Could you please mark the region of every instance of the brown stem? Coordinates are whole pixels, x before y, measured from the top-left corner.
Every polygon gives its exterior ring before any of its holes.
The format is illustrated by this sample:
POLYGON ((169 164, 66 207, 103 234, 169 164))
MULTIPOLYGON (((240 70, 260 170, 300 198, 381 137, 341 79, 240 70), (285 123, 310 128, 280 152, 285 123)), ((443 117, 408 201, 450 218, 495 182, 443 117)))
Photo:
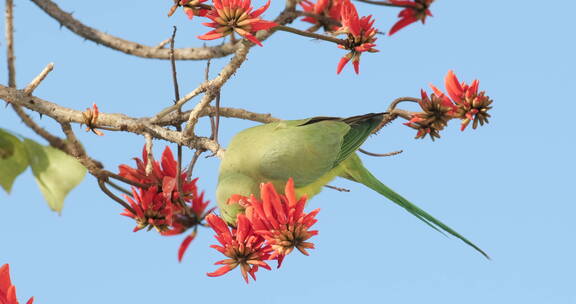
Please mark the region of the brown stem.
POLYGON ((280 25, 273 28, 275 30, 283 31, 292 33, 303 36, 321 40, 332 42, 341 45, 346 45, 347 41, 347 40, 340 39, 328 36, 300 30, 286 26, 282 25, 280 25))
MULTIPOLYGON (((180 99, 179 87, 178 82, 176 65, 174 53, 175 39, 177 28, 178 27, 174 26, 171 38, 170 45, 170 60, 171 64, 173 85, 174 89, 175 103, 180 99)), ((183 198, 184 194, 182 191, 183 187, 182 182, 182 145, 178 143, 177 148, 177 184, 178 200, 180 205, 185 208, 186 205, 183 198)), ((181 133, 182 129, 181 124, 177 123, 175 126, 177 131, 181 133)), ((182 109, 178 108, 176 113, 180 114, 182 109)))
POLYGON ((396 151, 387 153, 374 153, 364 150, 360 148, 358 151, 367 155, 373 156, 376 157, 386 157, 395 155, 399 154, 403 152, 403 150, 396 151))
POLYGON ((8 81, 8 86, 14 88, 16 87, 16 73, 15 66, 14 43, 14 38, 13 15, 13 0, 6 0, 5 5, 5 25, 6 27, 5 32, 7 44, 6 43, 7 53, 8 81))
POLYGON ((394 4, 387 1, 382 1, 364 0, 356 0, 356 1, 364 3, 378 5, 392 7, 408 8, 412 6, 394 4))
POLYGON ((101 190, 108 196, 128 210, 133 214, 136 214, 135 210, 123 200, 121 199, 113 193, 107 188, 105 183, 105 179, 100 179, 99 177, 98 182, 98 184, 101 190))
POLYGON ((127 195, 132 196, 133 194, 129 191, 117 184, 109 180, 107 180, 106 183, 115 189, 127 195))
POLYGON ((398 105, 399 104, 403 102, 413 102, 417 103, 421 102, 421 99, 412 97, 398 97, 400 98, 396 98, 389 106, 387 110, 388 112, 392 112, 398 105))
POLYGON ((350 190, 349 189, 337 187, 329 185, 325 185, 324 187, 335 190, 341 192, 350 192, 350 190))

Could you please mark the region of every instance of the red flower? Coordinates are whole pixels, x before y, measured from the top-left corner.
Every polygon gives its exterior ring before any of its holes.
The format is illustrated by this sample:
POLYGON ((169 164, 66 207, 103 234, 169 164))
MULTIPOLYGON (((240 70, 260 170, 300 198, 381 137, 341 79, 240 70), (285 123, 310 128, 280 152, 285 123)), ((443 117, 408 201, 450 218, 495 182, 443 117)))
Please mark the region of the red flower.
POLYGON ((211 40, 224 37, 235 32, 257 45, 262 46, 261 42, 254 36, 257 31, 270 29, 278 24, 270 21, 262 20, 259 16, 270 6, 270 0, 262 7, 252 12, 251 0, 214 0, 214 7, 205 16, 214 22, 204 23, 202 24, 215 29, 201 36, 198 36, 199 39, 207 40, 211 40))
POLYGON ((134 229, 134 232, 147 227, 154 228, 159 231, 161 235, 168 236, 180 234, 192 227, 192 233, 184 239, 178 251, 178 260, 181 261, 186 250, 197 234, 197 227, 214 208, 206 210, 210 201, 204 201, 204 192, 199 194, 196 184, 198 178, 188 181, 186 171, 180 174, 184 194, 181 201, 177 189, 178 177, 177 162, 168 146, 163 153, 161 163, 152 160, 150 164, 151 170, 147 174, 148 156, 144 148, 142 159, 135 158, 137 169, 124 165, 119 166, 121 176, 136 182, 148 185, 148 189, 133 188, 132 196, 125 196, 133 211, 127 209, 121 214, 136 219, 137 225, 134 229))
POLYGON ((121 214, 132 218, 136 220, 137 225, 134 229, 134 232, 147 227, 151 228, 155 228, 162 233, 166 233, 169 231, 173 231, 173 215, 180 210, 180 206, 167 202, 165 198, 155 185, 147 189, 132 189, 132 197, 125 195, 124 196, 134 211, 134 214, 130 210, 126 210, 121 214))
POLYGON ((396 32, 410 24, 420 20, 424 24, 427 16, 432 16, 429 7, 434 0, 413 0, 409 1, 401 0, 390 0, 391 3, 396 5, 406 7, 398 15, 401 19, 396 23, 393 26, 390 30, 389 35, 391 36, 396 32))
POLYGON ((309 228, 318 221, 314 218, 321 209, 317 209, 309 213, 303 212, 307 199, 305 196, 297 200, 295 195, 294 186, 294 182, 291 177, 286 184, 285 189, 285 195, 279 195, 271 183, 261 184, 261 196, 262 200, 255 199, 253 196, 246 200, 246 214, 256 232, 264 237, 274 250, 269 259, 278 259, 279 267, 284 257, 290 253, 296 248, 305 255, 309 255, 306 249, 314 249, 314 244, 306 241, 319 232, 315 230, 310 231, 309 228))
POLYGON ((379 52, 372 47, 376 46, 375 42, 377 38, 375 37, 377 30, 373 27, 374 21, 371 15, 360 18, 359 17, 355 7, 349 0, 346 0, 343 4, 341 13, 342 15, 342 26, 334 33, 339 34, 347 34, 348 37, 346 45, 338 45, 339 48, 350 50, 350 52, 341 59, 337 67, 337 75, 341 72, 344 67, 351 59, 356 73, 357 75, 359 72, 359 64, 361 52, 379 52))
POLYGON ((456 110, 456 107, 450 99, 434 87, 433 88, 437 94, 432 94, 430 98, 424 90, 421 90, 421 98, 419 101, 420 108, 424 111, 412 115, 412 117, 405 125, 415 129, 418 131, 415 138, 425 138, 426 134, 430 135, 431 139, 440 138, 439 131, 443 130, 453 116, 456 110))
MULTIPOLYGON (((161 163, 151 159, 151 169, 149 173, 145 172, 148 164, 148 156, 144 146, 142 153, 142 160, 138 158, 133 158, 136 162, 137 168, 131 168, 130 166, 123 164, 119 166, 119 175, 139 183, 150 185, 155 185, 163 192, 167 199, 175 201, 179 199, 179 195, 177 191, 177 162, 174 158, 171 149, 167 146, 162 155, 161 163)), ((186 172, 181 172, 182 188, 185 200, 193 196, 197 190, 195 183, 197 179, 188 181, 186 172)))
MULTIPOLYGON (((456 110, 455 117, 461 118, 462 120, 461 130, 463 131, 472 120, 473 122, 473 129, 477 128, 478 124, 483 125, 484 123, 488 123, 488 119, 491 115, 486 112, 492 108, 491 106, 492 100, 486 96, 484 91, 478 93, 479 85, 479 80, 474 80, 470 86, 464 82, 460 83, 451 69, 445 77, 445 86, 451 99, 456 105, 456 110)), ((432 86, 433 90, 439 94, 442 94, 443 98, 448 98, 442 93, 436 87, 432 86)))
MULTIPOLYGON (((0 269, 0 304, 18 304, 16 296, 16 289, 14 285, 12 285, 10 277, 9 268, 9 264, 4 264, 0 269)), ((25 304, 32 304, 34 299, 32 296, 25 304)))
POLYGON ((190 20, 191 19, 195 16, 206 16, 206 15, 209 11, 208 9, 204 8, 203 8, 199 5, 208 0, 180 0, 178 4, 178 6, 182 6, 184 11, 190 20))
POLYGON ((244 214, 238 214, 237 221, 237 228, 230 230, 224 221, 219 217, 213 214, 211 214, 206 217, 208 223, 216 233, 215 237, 221 245, 212 245, 211 247, 217 250, 229 258, 215 263, 217 265, 224 265, 215 271, 206 275, 212 277, 224 275, 238 266, 240 266, 241 273, 245 281, 248 283, 248 274, 256 281, 255 274, 260 267, 270 270, 272 268, 264 261, 270 258, 271 247, 265 243, 265 239, 261 236, 256 234, 250 222, 244 214))
MULTIPOLYGON (((307 0, 303 0, 300 4, 305 12, 311 13, 317 15, 326 17, 338 22, 341 21, 341 15, 342 5, 344 2, 344 0, 318 0, 315 4, 307 0)), ((334 25, 326 25, 316 18, 309 16, 305 16, 302 21, 311 23, 316 24, 324 25, 325 29, 330 31, 337 30, 338 26, 334 25)))

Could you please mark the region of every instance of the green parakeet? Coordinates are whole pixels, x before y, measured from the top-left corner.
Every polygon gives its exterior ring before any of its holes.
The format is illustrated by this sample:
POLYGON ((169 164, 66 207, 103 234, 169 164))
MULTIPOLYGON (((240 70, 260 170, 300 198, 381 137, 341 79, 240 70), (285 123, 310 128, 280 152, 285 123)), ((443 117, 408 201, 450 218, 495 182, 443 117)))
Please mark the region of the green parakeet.
POLYGON ((231 141, 221 162, 217 191, 217 202, 224 220, 234 225, 237 213, 242 211, 240 204, 228 204, 228 199, 234 194, 246 196, 252 194, 259 196, 259 185, 264 182, 272 182, 279 193, 283 193, 285 184, 291 176, 294 180, 297 196, 306 195, 310 198, 319 193, 325 185, 338 176, 363 184, 394 202, 439 232, 446 232, 462 240, 488 258, 487 254, 477 246, 455 231, 423 210, 413 204, 383 184, 366 169, 355 152, 382 121, 385 113, 372 113, 345 118, 327 117, 315 117, 306 119, 282 121, 257 126, 241 131, 231 141))

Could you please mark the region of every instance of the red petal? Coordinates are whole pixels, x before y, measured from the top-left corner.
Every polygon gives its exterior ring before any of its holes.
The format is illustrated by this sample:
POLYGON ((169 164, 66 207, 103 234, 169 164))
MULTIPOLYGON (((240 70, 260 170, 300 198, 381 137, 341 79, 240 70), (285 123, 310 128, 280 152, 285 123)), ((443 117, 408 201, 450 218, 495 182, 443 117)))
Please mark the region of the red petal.
POLYGON ((250 41, 262 47, 263 46, 261 42, 254 36, 248 32, 240 28, 235 28, 234 30, 239 34, 250 41))
POLYGON ((9 266, 9 264, 5 264, 1 267, 0 268, 0 291, 5 291, 12 285, 11 283, 9 271, 10 271, 9 266))
POLYGON ((412 23, 416 22, 417 20, 416 18, 412 17, 410 18, 404 18, 400 20, 396 23, 393 26, 390 30, 388 34, 390 36, 392 35, 401 29, 412 23))
POLYGON ((253 18, 259 17, 263 12, 267 10, 270 5, 270 0, 268 0, 268 2, 263 6, 256 10, 249 14, 253 18))
POLYGON ((229 271, 233 269, 228 265, 226 265, 221 267, 215 271, 211 273, 207 273, 207 276, 212 277, 220 276, 225 274, 229 272, 229 271))
POLYGON ((194 232, 186 237, 181 244, 178 250, 178 260, 180 263, 182 259, 185 252, 190 244, 194 239, 196 235, 196 231, 194 231, 194 232))
POLYGON ((26 303, 27 304, 33 304, 34 298, 35 297, 31 297, 26 303))
POLYGON ((355 58, 352 63, 356 74, 359 74, 359 58, 357 57, 358 59, 355 58))
POLYGON ((171 150, 169 146, 166 146, 165 150, 163 151, 161 164, 165 175, 176 177, 177 173, 176 174, 177 168, 177 162, 174 158, 171 150))
POLYGON ((253 22, 251 22, 249 23, 251 28, 251 31, 254 33, 260 30, 267 30, 274 27, 278 26, 278 24, 270 21, 262 20, 257 20, 253 22))
POLYGON ((453 101, 458 103, 462 98, 463 93, 464 93, 463 89, 455 75, 452 70, 449 70, 449 71, 445 78, 445 86, 447 91, 449 95, 452 99, 453 101))
POLYGON ((197 36, 198 39, 205 40, 212 40, 224 37, 224 33, 217 32, 216 30, 213 30, 201 36, 197 36))
POLYGON ((340 74, 345 65, 349 62, 350 58, 347 56, 345 56, 340 59, 340 60, 337 67, 337 74, 340 74))

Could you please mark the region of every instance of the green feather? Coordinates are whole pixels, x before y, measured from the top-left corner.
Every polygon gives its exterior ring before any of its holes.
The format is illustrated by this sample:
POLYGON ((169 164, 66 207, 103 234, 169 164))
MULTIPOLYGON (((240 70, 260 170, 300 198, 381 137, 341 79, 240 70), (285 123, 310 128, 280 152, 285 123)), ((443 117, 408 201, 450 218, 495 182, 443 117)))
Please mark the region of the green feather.
POLYGON ((485 252, 476 245, 454 230, 422 209, 411 203, 403 197, 382 183, 376 178, 365 168, 357 155, 353 155, 343 163, 345 169, 345 173, 344 177, 363 184, 391 200, 391 201, 404 208, 404 209, 436 230, 440 232, 440 229, 458 238, 479 252, 488 259, 490 259, 486 252, 485 252))

